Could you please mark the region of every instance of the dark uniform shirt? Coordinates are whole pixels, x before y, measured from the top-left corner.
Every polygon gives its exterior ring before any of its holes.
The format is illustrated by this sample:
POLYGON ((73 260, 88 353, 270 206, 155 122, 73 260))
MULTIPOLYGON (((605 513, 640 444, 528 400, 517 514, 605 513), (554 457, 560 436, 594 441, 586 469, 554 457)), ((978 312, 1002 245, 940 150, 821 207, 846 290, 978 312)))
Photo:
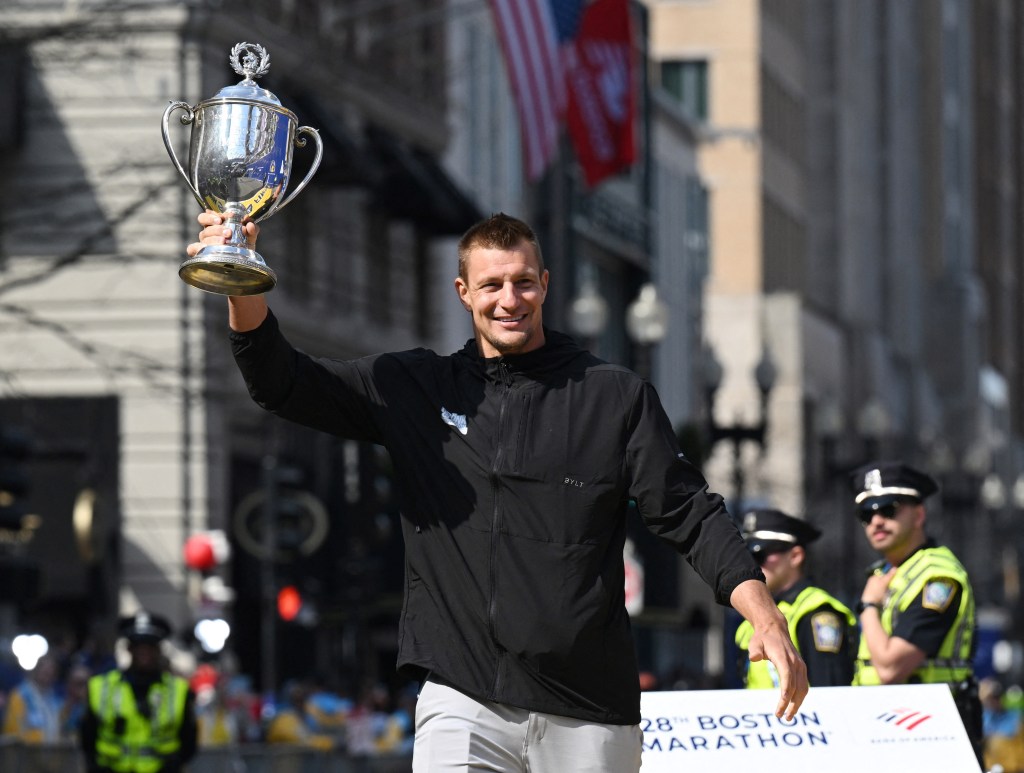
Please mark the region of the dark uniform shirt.
MULTIPOLYGON (((843 613, 826 602, 801 617, 796 627, 796 644, 806 664, 809 684, 813 686, 849 686, 852 680, 857 643, 855 633, 849 626, 843 613)), ((801 592, 810 585, 806 580, 802 580, 776 597, 775 601, 793 603, 801 592)))

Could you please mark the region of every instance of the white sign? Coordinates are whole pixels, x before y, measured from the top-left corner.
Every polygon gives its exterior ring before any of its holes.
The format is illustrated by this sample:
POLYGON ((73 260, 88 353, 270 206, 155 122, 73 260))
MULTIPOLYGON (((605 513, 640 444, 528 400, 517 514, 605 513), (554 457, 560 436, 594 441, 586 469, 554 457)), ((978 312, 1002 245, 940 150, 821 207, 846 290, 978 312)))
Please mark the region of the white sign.
POLYGON ((980 769, 947 685, 938 684, 859 687, 813 687, 792 721, 775 718, 778 690, 726 690, 641 693, 643 742, 642 773, 716 773, 749 770, 795 773, 907 773, 912 770, 933 773, 980 773, 980 769))

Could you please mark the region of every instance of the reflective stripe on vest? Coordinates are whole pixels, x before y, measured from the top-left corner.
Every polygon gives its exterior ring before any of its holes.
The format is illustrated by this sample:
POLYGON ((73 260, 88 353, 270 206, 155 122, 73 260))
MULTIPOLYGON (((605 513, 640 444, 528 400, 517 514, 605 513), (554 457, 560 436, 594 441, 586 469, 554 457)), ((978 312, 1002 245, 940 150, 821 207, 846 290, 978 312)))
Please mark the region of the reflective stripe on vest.
MULTIPOLYGON (((848 608, 821 588, 810 586, 801 591, 792 603, 784 601, 778 602, 778 608, 787 621, 790 638, 799 651, 799 645, 797 639, 797 628, 803 616, 827 604, 847 620, 848 630, 856 626, 856 618, 848 608)), ((770 661, 762 660, 755 662, 749 662, 745 686, 749 689, 766 689, 778 686, 777 672, 770 661)), ((747 651, 754 632, 753 626, 745 619, 736 630, 735 641, 741 650, 747 651)))
POLYGON ((180 731, 183 721, 188 685, 184 679, 166 674, 149 688, 146 698, 150 711, 148 719, 138 711, 131 685, 124 681, 121 671, 113 671, 90 678, 88 687, 90 707, 99 720, 96 747, 96 761, 101 766, 120 773, 156 773, 164 767, 164 758, 180 750, 180 731))
MULTIPOLYGON (((971 661, 975 622, 975 602, 966 571, 952 552, 946 547, 922 548, 899 567, 890 584, 886 600, 881 613, 881 624, 887 635, 891 636, 900 616, 923 590, 925 585, 933 579, 948 578, 961 584, 962 591, 956 619, 944 638, 936 656, 925 660, 906 680, 911 683, 959 683, 973 674, 973 665, 971 661)), ((882 682, 876 670, 872 665, 865 637, 861 637, 853 685, 878 685, 882 682)))

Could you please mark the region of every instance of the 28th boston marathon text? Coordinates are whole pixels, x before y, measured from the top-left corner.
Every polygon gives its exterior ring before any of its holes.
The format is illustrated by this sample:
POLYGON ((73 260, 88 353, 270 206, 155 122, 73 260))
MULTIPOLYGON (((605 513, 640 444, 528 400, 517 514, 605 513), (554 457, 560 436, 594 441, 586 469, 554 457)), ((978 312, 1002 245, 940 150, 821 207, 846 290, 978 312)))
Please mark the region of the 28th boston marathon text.
POLYGON ((641 727, 644 733, 644 750, 656 752, 665 751, 751 749, 828 745, 827 733, 820 729, 821 723, 817 713, 800 713, 791 720, 780 719, 769 713, 712 716, 708 715, 697 715, 693 717, 646 717, 641 720, 641 727))

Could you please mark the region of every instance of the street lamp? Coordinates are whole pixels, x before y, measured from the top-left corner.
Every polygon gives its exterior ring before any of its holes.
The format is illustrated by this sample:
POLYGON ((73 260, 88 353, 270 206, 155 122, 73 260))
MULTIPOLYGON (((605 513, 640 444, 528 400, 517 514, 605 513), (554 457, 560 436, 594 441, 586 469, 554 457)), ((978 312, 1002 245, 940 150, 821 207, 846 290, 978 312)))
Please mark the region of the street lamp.
POLYGON ((653 283, 649 282, 642 285, 636 298, 626 309, 626 333, 636 346, 636 356, 635 369, 643 377, 652 379, 651 354, 651 347, 663 340, 668 333, 669 311, 658 295, 656 287, 653 283))
POLYGON ((589 278, 584 281, 576 298, 572 299, 569 315, 569 323, 572 330, 577 334, 586 339, 595 339, 601 334, 607 325, 608 317, 608 304, 598 292, 594 280, 589 278))
POLYGON ((756 423, 746 424, 738 422, 727 425, 717 423, 714 409, 716 394, 720 385, 723 371, 710 345, 704 345, 702 366, 707 409, 707 429, 710 448, 714 447, 719 441, 728 440, 732 445, 733 460, 734 516, 739 517, 743 508, 745 479, 742 463, 742 448, 745 441, 754 442, 763 454, 766 440, 770 395, 776 381, 777 371, 766 345, 762 347, 761 359, 755 367, 753 375, 760 394, 760 414, 756 423))
MULTIPOLYGON (((640 353, 636 370, 644 377, 649 377, 649 349, 667 336, 670 317, 668 308, 659 296, 656 286, 651 281, 642 285, 637 296, 627 307, 625 318, 625 327, 630 340, 639 347, 640 353)), ((571 300, 568 315, 568 323, 573 333, 592 344, 604 331, 609 321, 608 303, 599 292, 593 276, 593 270, 590 266, 584 275, 577 295, 571 300)))
POLYGON ((877 459, 880 451, 882 442, 891 432, 892 422, 885 405, 877 395, 873 395, 862 407, 857 416, 856 423, 857 434, 864 440, 865 451, 869 461, 877 459))
POLYGON ((656 286, 652 283, 648 282, 641 287, 637 297, 629 306, 626 313, 626 325, 627 333, 634 342, 643 346, 649 346, 657 343, 664 339, 668 332, 669 314, 667 307, 659 298, 656 286))

